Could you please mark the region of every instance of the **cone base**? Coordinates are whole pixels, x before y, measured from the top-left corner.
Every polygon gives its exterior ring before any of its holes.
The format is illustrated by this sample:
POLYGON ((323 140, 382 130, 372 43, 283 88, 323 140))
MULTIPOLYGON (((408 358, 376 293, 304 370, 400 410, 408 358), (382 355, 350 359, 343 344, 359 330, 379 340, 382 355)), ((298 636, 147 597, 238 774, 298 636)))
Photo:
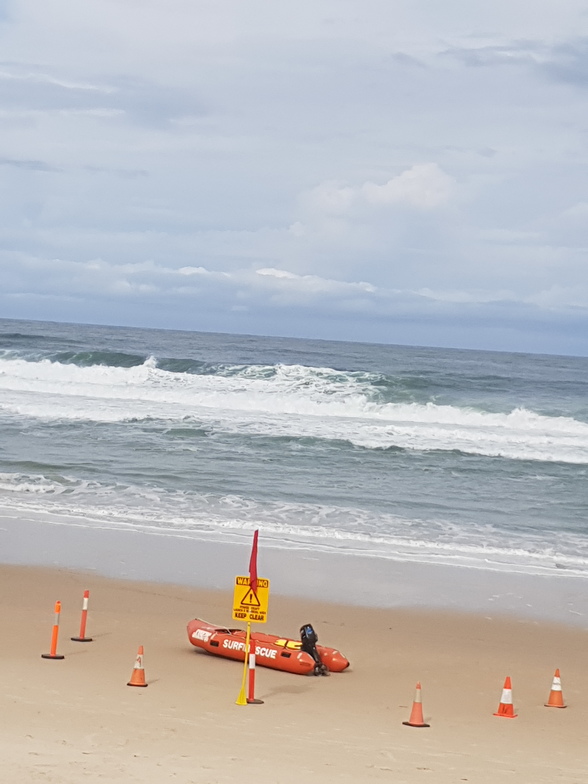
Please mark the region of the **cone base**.
POLYGON ((246 704, 264 704, 264 701, 256 698, 252 699, 247 698, 246 702, 248 703, 246 704))
POLYGON ((567 708, 567 705, 558 705, 547 703, 545 703, 544 706, 547 707, 558 708, 560 709, 567 708))
POLYGON ((43 654, 42 653, 41 658, 48 659, 62 660, 66 657, 64 655, 52 654, 43 654))
POLYGON ((420 724, 412 723, 408 721, 402 722, 402 724, 406 726, 417 727, 421 727, 426 728, 430 727, 430 725, 425 723, 420 724))
POLYGON ((142 687, 146 687, 149 685, 146 683, 135 683, 129 682, 128 681, 127 686, 142 687))
POLYGON ((83 642, 89 642, 93 641, 93 638, 85 637, 72 637, 70 638, 72 641, 83 642))
POLYGON ((510 715, 503 713, 497 712, 493 714, 493 715, 498 717, 510 719, 514 719, 518 717, 518 715, 510 715))

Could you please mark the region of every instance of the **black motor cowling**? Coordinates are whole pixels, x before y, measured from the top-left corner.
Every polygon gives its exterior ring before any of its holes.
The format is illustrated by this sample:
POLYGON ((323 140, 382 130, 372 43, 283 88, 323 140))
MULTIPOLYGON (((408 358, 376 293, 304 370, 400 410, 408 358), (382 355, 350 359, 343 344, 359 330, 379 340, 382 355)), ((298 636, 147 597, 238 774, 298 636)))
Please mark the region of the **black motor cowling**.
POLYGON ((315 662, 314 675, 328 675, 328 670, 321 660, 320 655, 316 646, 318 641, 318 637, 312 625, 310 624, 304 624, 300 629, 301 645, 301 649, 310 655, 315 662))

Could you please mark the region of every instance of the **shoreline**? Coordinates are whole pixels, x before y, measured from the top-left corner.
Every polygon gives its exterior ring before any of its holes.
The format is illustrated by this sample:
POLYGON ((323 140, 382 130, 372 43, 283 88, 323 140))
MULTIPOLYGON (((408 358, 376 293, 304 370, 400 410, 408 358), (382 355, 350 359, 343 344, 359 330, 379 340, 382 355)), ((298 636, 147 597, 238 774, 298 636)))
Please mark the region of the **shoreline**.
MULTIPOLYGON (((271 594, 366 608, 405 608, 498 615, 588 628, 588 584, 585 577, 554 570, 553 575, 534 575, 467 567, 395 561, 390 559, 298 549, 289 550, 264 546, 262 530, 260 540, 258 572, 271 581, 271 594)), ((86 572, 111 578, 231 591, 236 575, 247 573, 251 545, 212 541, 148 531, 94 528, 53 519, 33 520, 2 513, 0 517, 0 562, 15 565, 62 568, 86 572)))

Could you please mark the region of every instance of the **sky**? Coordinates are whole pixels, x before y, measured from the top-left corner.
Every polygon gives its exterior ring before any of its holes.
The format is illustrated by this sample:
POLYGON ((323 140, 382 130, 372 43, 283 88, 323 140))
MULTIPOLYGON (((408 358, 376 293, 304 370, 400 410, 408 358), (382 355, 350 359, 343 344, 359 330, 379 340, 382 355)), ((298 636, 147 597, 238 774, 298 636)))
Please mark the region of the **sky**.
POLYGON ((360 0, 42 0, 0 0, 0 317, 450 347, 588 355, 588 7, 583 0, 360 0))

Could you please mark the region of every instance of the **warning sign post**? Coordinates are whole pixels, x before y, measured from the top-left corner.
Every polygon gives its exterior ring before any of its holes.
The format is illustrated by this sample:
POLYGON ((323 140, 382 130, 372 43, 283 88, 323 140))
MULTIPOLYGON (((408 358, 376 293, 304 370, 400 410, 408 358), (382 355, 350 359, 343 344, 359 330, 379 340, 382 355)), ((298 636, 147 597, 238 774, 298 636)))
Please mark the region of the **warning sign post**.
POLYGON ((250 580, 249 576, 237 576, 235 580, 235 584, 233 604, 233 620, 261 623, 265 623, 267 619, 268 604, 269 598, 269 579, 257 578, 257 588, 254 592, 250 586, 250 580))

